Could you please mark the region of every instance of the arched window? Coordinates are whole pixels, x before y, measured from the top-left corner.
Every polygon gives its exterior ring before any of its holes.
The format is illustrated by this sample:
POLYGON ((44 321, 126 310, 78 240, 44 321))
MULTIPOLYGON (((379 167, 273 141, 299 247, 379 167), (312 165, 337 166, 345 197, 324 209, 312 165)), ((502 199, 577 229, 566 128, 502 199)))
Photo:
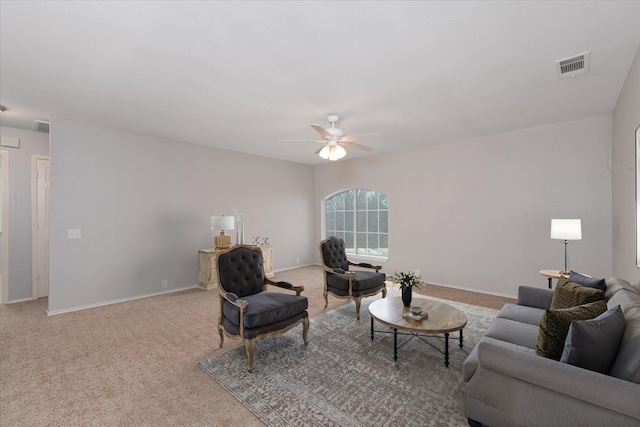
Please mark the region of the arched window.
POLYGON ((334 236, 344 239, 347 253, 358 255, 388 257, 388 200, 386 195, 372 190, 360 189, 349 189, 335 194, 325 199, 325 237, 334 236))

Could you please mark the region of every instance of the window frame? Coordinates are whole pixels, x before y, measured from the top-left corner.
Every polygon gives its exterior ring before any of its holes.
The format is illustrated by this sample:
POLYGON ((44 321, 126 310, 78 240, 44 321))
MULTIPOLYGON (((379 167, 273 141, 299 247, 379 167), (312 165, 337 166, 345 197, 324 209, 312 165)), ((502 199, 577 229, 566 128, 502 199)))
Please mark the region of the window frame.
MULTIPOLYGON (((327 201, 339 194, 350 191, 354 191, 354 202, 353 211, 354 215, 353 224, 353 232, 354 246, 356 253, 351 252, 347 252, 349 259, 356 260, 382 262, 387 262, 389 255, 389 231, 388 227, 389 223, 388 212, 389 212, 388 203, 388 195, 371 189, 363 188, 345 188, 327 195, 321 201, 321 240, 327 239, 327 201), (376 255, 357 253, 357 231, 358 226, 357 219, 357 192, 358 190, 375 192, 379 196, 385 196, 387 205, 385 211, 387 215, 386 232, 380 233, 378 225, 378 232, 375 234, 385 234, 387 239, 387 255, 376 255)), ((376 212, 380 212, 379 207, 376 212)), ((368 209, 363 212, 369 212, 368 209)), ((368 230, 366 233, 370 233, 368 230)))

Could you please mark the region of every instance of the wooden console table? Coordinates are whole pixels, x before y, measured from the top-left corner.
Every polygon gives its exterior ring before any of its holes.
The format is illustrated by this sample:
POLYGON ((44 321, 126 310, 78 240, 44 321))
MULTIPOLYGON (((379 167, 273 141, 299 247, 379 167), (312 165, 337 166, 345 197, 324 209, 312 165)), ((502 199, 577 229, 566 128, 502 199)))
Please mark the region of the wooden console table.
MULTIPOLYGON (((217 288, 218 282, 216 260, 216 254, 222 251, 222 249, 218 250, 212 248, 208 249, 199 250, 199 271, 198 286, 206 290, 217 288)), ((263 268, 265 275, 270 278, 274 276, 272 260, 272 245, 261 245, 257 247, 260 248, 262 252, 263 262, 263 268)))

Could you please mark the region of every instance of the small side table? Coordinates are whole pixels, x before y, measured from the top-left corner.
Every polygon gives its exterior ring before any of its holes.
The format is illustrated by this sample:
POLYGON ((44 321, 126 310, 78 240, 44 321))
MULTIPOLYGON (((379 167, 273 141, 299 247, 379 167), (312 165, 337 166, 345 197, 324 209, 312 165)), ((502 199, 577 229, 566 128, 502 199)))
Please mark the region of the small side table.
MULTIPOLYGON (((212 248, 199 250, 199 261, 198 286, 202 289, 208 290, 217 288, 218 282, 216 262, 216 255, 223 250, 221 249, 214 249, 212 248)), ((270 278, 274 277, 273 269, 272 250, 272 246, 268 245, 260 245, 259 248, 261 249, 263 257, 263 269, 265 276, 270 278)))
POLYGON ((566 277, 566 275, 562 275, 560 271, 561 270, 540 270, 539 273, 543 276, 548 278, 548 288, 552 290, 552 279, 558 279, 561 277, 566 277))

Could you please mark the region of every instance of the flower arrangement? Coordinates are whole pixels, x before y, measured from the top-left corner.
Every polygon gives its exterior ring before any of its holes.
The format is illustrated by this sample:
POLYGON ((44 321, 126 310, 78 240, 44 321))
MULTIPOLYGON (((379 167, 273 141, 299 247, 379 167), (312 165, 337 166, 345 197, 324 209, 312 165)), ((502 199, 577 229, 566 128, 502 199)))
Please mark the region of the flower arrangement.
POLYGON ((416 274, 413 272, 395 272, 394 270, 394 274, 390 277, 390 281, 394 283, 399 284, 401 290, 407 288, 411 289, 414 286, 418 286, 422 283, 422 279, 420 275, 416 274))

